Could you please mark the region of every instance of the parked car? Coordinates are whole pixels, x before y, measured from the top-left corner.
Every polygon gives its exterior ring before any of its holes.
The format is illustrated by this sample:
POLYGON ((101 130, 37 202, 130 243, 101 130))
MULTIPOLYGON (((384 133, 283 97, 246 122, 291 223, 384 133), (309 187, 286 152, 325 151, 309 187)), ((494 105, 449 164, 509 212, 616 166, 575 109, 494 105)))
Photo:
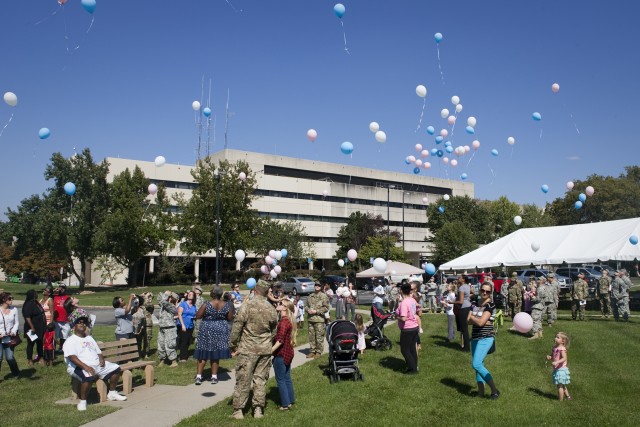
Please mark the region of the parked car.
POLYGON ((345 285, 346 285, 346 281, 345 277, 336 275, 325 275, 327 276, 322 276, 319 278, 319 282, 324 285, 329 284, 332 290, 335 292, 341 283, 345 285))
POLYGON ((423 283, 423 274, 409 274, 407 275, 390 275, 385 277, 385 282, 392 284, 398 284, 404 281, 410 282, 415 281, 423 283))
POLYGON ((482 283, 485 279, 486 275, 490 277, 492 281, 494 286, 494 290, 496 293, 500 293, 501 289, 504 279, 500 277, 498 277, 496 273, 490 272, 483 272, 479 273, 472 273, 465 276, 470 277, 474 277, 474 283, 482 283))
MULTIPOLYGON (((542 276, 546 278, 550 272, 549 270, 545 269, 524 269, 522 270, 516 270, 519 279, 526 285, 528 282, 531 275, 535 276, 537 278, 542 276)), ((556 272, 556 280, 560 283, 561 293, 566 293, 571 289, 571 285, 572 281, 570 277, 565 276, 556 272)))
POLYGON ((590 295, 594 295, 597 284, 602 275, 597 271, 593 269, 582 267, 561 267, 556 270, 556 275, 560 274, 561 275, 570 277, 573 282, 578 279, 578 274, 583 272, 585 281, 587 281, 590 295))
POLYGON ((613 278, 614 277, 615 269, 608 265, 604 264, 594 264, 592 265, 583 265, 584 268, 589 268, 594 270, 602 274, 602 270, 607 270, 609 274, 609 277, 613 278))
POLYGON ((291 292, 291 295, 308 295, 314 292, 314 280, 307 277, 291 277, 286 279, 281 282, 283 292, 291 292))
POLYGON ((356 290, 362 290, 369 291, 373 290, 376 286, 381 285, 385 286, 385 279, 382 277, 372 277, 368 278, 356 278, 356 290))

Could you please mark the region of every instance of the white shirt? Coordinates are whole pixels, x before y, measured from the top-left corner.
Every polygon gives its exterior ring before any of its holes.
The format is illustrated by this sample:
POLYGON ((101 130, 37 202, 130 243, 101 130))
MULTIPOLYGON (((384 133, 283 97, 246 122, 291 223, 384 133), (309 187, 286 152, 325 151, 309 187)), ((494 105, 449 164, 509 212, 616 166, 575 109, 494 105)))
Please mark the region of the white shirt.
POLYGON ((446 309, 446 314, 449 315, 454 315, 454 310, 453 312, 454 306, 454 302, 456 301, 456 297, 455 293, 451 292, 449 292, 446 297, 447 306, 446 309))
POLYGON ((75 371, 76 365, 69 360, 70 356, 75 355, 83 363, 91 367, 98 367, 100 363, 98 355, 102 353, 97 343, 90 335, 83 338, 73 333, 64 343, 63 348, 65 360, 67 367, 67 371, 70 375, 75 371))
POLYGON ((9 337, 17 334, 19 326, 19 319, 17 309, 16 307, 9 307, 10 312, 7 314, 2 313, 2 317, 0 317, 0 334, 3 338, 3 341, 5 341, 5 336, 8 343, 9 337))
POLYGON ((381 297, 385 295, 385 293, 384 289, 382 285, 378 285, 373 291, 375 295, 372 301, 373 304, 379 303, 383 303, 383 298, 381 297))

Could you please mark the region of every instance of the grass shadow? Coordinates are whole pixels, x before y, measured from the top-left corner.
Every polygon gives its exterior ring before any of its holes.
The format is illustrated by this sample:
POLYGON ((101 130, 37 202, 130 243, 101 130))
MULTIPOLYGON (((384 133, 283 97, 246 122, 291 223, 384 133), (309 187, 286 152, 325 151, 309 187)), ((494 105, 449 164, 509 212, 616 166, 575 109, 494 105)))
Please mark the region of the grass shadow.
POLYGON ((460 350, 460 346, 458 342, 454 341, 450 342, 447 337, 434 335, 430 337, 433 339, 433 344, 440 347, 455 349, 460 350))
POLYGON ((404 360, 400 358, 392 356, 387 356, 379 360, 379 365, 387 369, 389 369, 395 372, 404 372, 407 368, 406 364, 404 360))
POLYGON ((454 389, 458 391, 458 393, 469 396, 473 396, 476 394, 475 389, 471 386, 465 383, 461 383, 452 378, 445 377, 440 380, 441 383, 446 386, 454 389))
POLYGON ((552 400, 558 400, 558 396, 555 394, 543 391, 539 389, 531 387, 530 387, 526 390, 528 391, 538 395, 538 396, 552 400))

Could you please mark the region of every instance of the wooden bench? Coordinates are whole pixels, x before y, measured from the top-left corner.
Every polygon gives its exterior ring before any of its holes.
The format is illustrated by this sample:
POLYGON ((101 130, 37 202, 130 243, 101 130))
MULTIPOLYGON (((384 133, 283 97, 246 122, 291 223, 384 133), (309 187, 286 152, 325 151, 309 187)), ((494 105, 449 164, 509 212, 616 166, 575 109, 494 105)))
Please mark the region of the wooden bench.
MULTIPOLYGON (((128 396, 132 391, 132 369, 144 368, 145 374, 145 387, 152 387, 154 384, 154 366, 155 362, 138 360, 139 358, 137 343, 135 338, 109 342, 97 342, 105 360, 119 365, 122 371, 121 378, 123 385, 123 394, 128 396)), ((96 386, 101 402, 107 401, 108 385, 103 380, 99 379, 96 382, 96 386)), ((79 382, 72 380, 72 397, 76 400, 79 389, 79 382)))

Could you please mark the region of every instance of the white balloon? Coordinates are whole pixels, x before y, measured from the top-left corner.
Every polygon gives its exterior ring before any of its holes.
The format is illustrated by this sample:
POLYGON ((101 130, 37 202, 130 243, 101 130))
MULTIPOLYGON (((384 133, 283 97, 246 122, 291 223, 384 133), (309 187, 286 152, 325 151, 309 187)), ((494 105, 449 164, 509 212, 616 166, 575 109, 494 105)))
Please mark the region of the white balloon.
POLYGON ((416 159, 416 157, 412 155, 408 156, 407 158, 411 163, 415 163, 416 159))
POLYGON ((276 265, 273 270, 274 270, 276 274, 280 274, 282 270, 281 266, 280 265, 276 265))
POLYGON ((192 109, 195 111, 199 111, 201 107, 201 105, 199 101, 193 101, 192 105, 192 109))
POLYGON ((384 273, 386 271, 387 263, 384 259, 380 258, 376 258, 373 263, 373 266, 376 271, 380 273, 384 273))
POLYGON ((431 167, 431 163, 429 162, 424 162, 423 164, 423 168, 426 169, 430 169, 431 167))
POLYGON ((416 159, 414 163, 415 163, 416 167, 421 167, 422 165, 422 160, 418 159, 416 159))
POLYGON ((447 157, 445 157, 441 160, 446 164, 450 163, 449 162, 449 158, 447 157))
POLYGON ((163 156, 157 156, 154 161, 156 167, 161 167, 165 165, 166 161, 165 157, 163 156))
POLYGON ((450 162, 450 165, 454 167, 458 165, 458 161, 456 159, 452 159, 450 162))
POLYGON ((571 190, 572 189, 574 188, 574 183, 572 181, 568 181, 566 184, 567 189, 571 190))
POLYGON ((380 128, 379 124, 376 122, 372 122, 369 124, 369 128, 371 132, 376 133, 380 128))
POLYGON ((428 204, 428 197, 423 197, 422 199, 422 203, 424 204, 428 204))
POLYGON ((272 270, 271 270, 269 274, 270 274, 270 277, 275 279, 276 278, 278 274, 275 270, 276 269, 272 270))
POLYGON ((443 138, 446 138, 448 135, 449 134, 447 129, 441 129, 440 134, 443 138))
POLYGON ((235 253, 235 257, 237 261, 242 262, 245 258, 246 255, 244 251, 240 249, 238 249, 235 253))
POLYGON ((471 116, 467 119, 467 124, 472 127, 475 127, 477 123, 477 119, 475 117, 471 116))
POLYGON ((464 151, 465 153, 470 151, 471 149, 472 148, 468 145, 465 145, 464 147, 464 151))
POLYGON ((268 254, 269 254, 269 255, 272 259, 275 258, 276 253, 275 250, 271 249, 273 250, 270 250, 268 254))
POLYGON ((460 98, 457 96, 453 96, 451 99, 452 104, 454 105, 458 105, 460 101, 460 98))
POLYGON ((531 245, 531 249, 535 252, 537 252, 540 248, 540 244, 537 242, 532 242, 531 245))
POLYGON ((515 143, 515 138, 511 137, 508 137, 507 141, 509 145, 514 145, 515 143))
POLYGON ((17 105, 18 100, 16 94, 12 92, 6 92, 3 97, 5 103, 13 107, 17 105))
POLYGON ((449 110, 445 108, 441 110, 441 116, 443 119, 448 117, 449 115, 449 110))
POLYGON ((275 253, 275 259, 279 261, 281 260, 282 256, 282 252, 280 250, 276 250, 275 253))
POLYGON ((426 97, 427 93, 427 88, 423 85, 418 85, 416 88, 416 93, 419 97, 423 98, 426 97))
POLYGON ((521 216, 515 216, 513 219, 514 222, 516 226, 518 226, 522 223, 522 219, 521 216))
POLYGON ((459 113, 463 110, 463 106, 462 104, 457 104, 459 105, 456 105, 455 110, 458 114, 459 113))
POLYGON ((148 187, 148 193, 153 196, 154 195, 157 193, 158 189, 157 185, 153 183, 150 183, 148 187))
POLYGON ((448 201, 450 199, 450 195, 446 194, 443 196, 443 197, 445 201, 448 201))
POLYGON ((416 144, 415 146, 415 150, 419 152, 421 152, 423 148, 421 144, 416 144))
POLYGON ((447 121, 449 125, 454 125, 456 121, 456 117, 452 115, 447 118, 447 121))
POLYGON ((387 139, 386 133, 383 131, 377 131, 375 134, 375 139, 380 143, 385 143, 387 139))
POLYGON ((246 174, 244 172, 240 172, 239 176, 238 177, 240 181, 245 181, 246 179, 246 174))
POLYGON ((344 261, 343 259, 339 259, 337 263, 338 263, 338 266, 342 268, 343 266, 344 268, 344 261))

